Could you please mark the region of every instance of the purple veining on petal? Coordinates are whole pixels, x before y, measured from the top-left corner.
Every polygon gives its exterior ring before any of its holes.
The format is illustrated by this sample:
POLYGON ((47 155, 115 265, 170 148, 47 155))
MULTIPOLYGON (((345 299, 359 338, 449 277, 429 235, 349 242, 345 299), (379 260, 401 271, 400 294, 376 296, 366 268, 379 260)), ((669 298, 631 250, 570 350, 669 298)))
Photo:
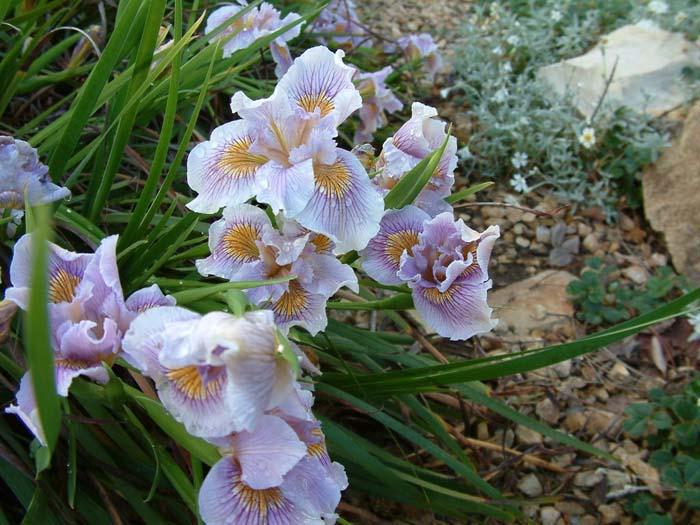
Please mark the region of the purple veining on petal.
POLYGON ((402 255, 407 251, 412 252, 412 248, 418 243, 419 235, 423 229, 424 222, 430 219, 429 215, 415 206, 408 206, 398 210, 390 210, 385 213, 380 224, 380 229, 377 235, 371 239, 366 248, 360 252, 362 268, 370 277, 383 284, 390 285, 397 285, 402 284, 402 280, 397 274, 399 270, 402 255))
POLYGON ((476 334, 490 331, 497 322, 491 318, 492 309, 487 305, 487 291, 491 286, 487 267, 493 245, 499 236, 498 226, 491 226, 481 234, 467 227, 462 220, 454 221, 452 213, 443 213, 424 223, 423 230, 418 237, 419 241, 410 253, 406 251, 402 254, 398 277, 407 283, 411 288, 416 309, 438 334, 455 340, 466 339, 476 334))
POLYGON ((70 191, 51 182, 48 173, 48 167, 39 161, 37 152, 29 143, 6 136, 0 135, 0 209, 23 209, 26 201, 30 206, 34 206, 46 204, 69 197, 70 191))

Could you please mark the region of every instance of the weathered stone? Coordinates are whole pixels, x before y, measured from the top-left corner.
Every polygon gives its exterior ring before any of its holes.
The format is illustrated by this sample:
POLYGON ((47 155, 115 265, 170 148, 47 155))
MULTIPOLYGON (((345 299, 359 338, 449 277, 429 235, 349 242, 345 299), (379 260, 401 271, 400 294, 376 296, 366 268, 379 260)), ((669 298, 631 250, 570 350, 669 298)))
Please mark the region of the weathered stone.
POLYGON ((626 366, 621 361, 617 361, 613 366, 607 373, 609 379, 616 381, 625 381, 630 378, 630 373, 626 366))
POLYGON ((637 265, 633 265, 623 270, 622 274, 636 284, 640 285, 646 283, 649 277, 649 274, 646 269, 641 266, 637 265))
POLYGON ((583 412, 579 411, 574 411, 567 414, 564 420, 563 425, 565 429, 569 432, 574 433, 579 432, 585 425, 587 420, 586 416, 583 412))
POLYGON ((584 471, 576 474, 573 481, 575 486, 587 488, 590 488, 598 484, 603 480, 604 476, 603 472, 595 471, 584 471))
POLYGON ((543 492, 543 488, 539 480, 535 474, 529 474, 524 477, 518 482, 517 487, 521 492, 530 497, 536 497, 541 496, 543 492))
POLYGON ((550 330, 568 323, 575 312, 566 292, 566 286, 576 277, 567 272, 549 270, 495 291, 490 296, 489 301, 495 311, 495 316, 500 320, 496 330, 502 333, 509 330, 520 336, 527 336, 533 329, 545 329, 550 330))
POLYGON ((700 243, 696 241, 700 236, 700 221, 697 214, 700 209, 700 103, 696 103, 686 118, 681 136, 662 155, 655 165, 643 174, 644 207, 646 216, 653 229, 663 234, 674 266, 678 272, 682 273, 695 283, 700 284, 700 243))
POLYGON ((594 253, 598 249, 600 245, 598 237, 595 233, 590 233, 584 237, 582 244, 584 249, 590 253, 594 253))
POLYGON ((599 506, 598 509, 601 519, 601 525, 610 525, 619 523, 622 517, 623 513, 623 509, 619 503, 613 503, 611 504, 604 504, 599 506))
POLYGON ((542 243, 549 243, 551 236, 551 231, 548 227, 543 225, 539 225, 536 229, 536 238, 537 242, 542 243))
POLYGON ((540 521, 542 525, 559 525, 563 523, 561 519, 561 513, 554 507, 542 507, 540 511, 540 521))
POLYGON ((542 443, 543 439, 541 434, 527 427, 520 425, 516 429, 516 436, 519 443, 528 446, 537 445, 542 443))
POLYGON ((536 414, 543 420, 548 423, 553 425, 557 423, 560 415, 559 409, 549 398, 545 398, 536 404, 535 410, 536 414))
POLYGON ((625 106, 657 116, 690 100, 692 96, 691 88, 683 79, 683 69, 700 66, 700 48, 687 40, 681 33, 672 33, 656 28, 626 25, 603 37, 595 47, 581 56, 541 68, 537 76, 550 84, 557 95, 572 94, 577 108, 586 117, 591 117, 605 92, 605 103, 613 107, 625 106), (609 85, 606 92, 606 85, 610 79, 609 85))
POLYGON ((585 514, 585 510, 583 506, 575 502, 569 501, 562 501, 555 504, 556 509, 566 516, 580 516, 585 514))

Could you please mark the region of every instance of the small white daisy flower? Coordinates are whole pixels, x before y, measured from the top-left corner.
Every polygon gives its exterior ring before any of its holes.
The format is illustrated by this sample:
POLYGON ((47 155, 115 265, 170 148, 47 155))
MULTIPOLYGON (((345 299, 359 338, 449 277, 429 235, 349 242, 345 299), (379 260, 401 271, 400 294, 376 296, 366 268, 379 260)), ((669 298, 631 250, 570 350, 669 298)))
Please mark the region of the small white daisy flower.
POLYGON ((664 14, 668 12, 669 8, 668 4, 662 0, 651 0, 647 6, 648 10, 655 14, 664 14))
POLYGON ((512 71, 512 65, 510 61, 507 61, 502 64, 501 68, 504 73, 511 73, 512 71))
POLYGON ((507 37, 506 41, 509 45, 513 46, 517 46, 520 42, 520 38, 516 35, 511 35, 507 37))
POLYGON ((515 173, 510 181, 510 185, 518 192, 522 193, 526 193, 530 191, 530 189, 524 176, 519 173, 515 173))
POLYGON ((596 137, 594 128, 589 127, 585 127, 582 131, 578 138, 579 143, 586 149, 591 149, 595 145, 596 141, 596 137))
POLYGON ((497 91, 493 95, 491 100, 497 103, 502 103, 506 101, 509 96, 509 92, 504 86, 497 91))
POLYGON ((561 12, 562 11, 560 11, 556 9, 551 12, 550 16, 552 21, 556 23, 557 22, 561 21, 561 20, 563 16, 561 12))
POLYGON ((528 163, 528 157, 527 153, 521 152, 516 152, 511 159, 511 163, 515 169, 520 169, 526 167, 528 163))
POLYGON ((499 45, 492 49, 492 53, 497 56, 502 56, 503 54, 503 50, 501 46, 499 45))

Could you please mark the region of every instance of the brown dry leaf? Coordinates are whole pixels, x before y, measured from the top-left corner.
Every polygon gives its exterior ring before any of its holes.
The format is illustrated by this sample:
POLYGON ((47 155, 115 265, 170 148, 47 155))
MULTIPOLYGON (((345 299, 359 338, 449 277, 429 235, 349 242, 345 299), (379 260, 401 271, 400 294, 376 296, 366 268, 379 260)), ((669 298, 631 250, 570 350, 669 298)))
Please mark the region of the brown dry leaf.
POLYGON ((651 339, 649 348, 650 356, 654 364, 659 371, 665 376, 667 372, 667 363, 665 354, 663 348, 662 344, 658 336, 654 335, 651 339))
POLYGON ((629 453, 623 449, 617 449, 614 453, 622 462, 624 466, 635 474, 649 489, 651 493, 658 497, 663 497, 663 491, 659 479, 659 474, 657 470, 641 459, 639 455, 634 455, 629 453))

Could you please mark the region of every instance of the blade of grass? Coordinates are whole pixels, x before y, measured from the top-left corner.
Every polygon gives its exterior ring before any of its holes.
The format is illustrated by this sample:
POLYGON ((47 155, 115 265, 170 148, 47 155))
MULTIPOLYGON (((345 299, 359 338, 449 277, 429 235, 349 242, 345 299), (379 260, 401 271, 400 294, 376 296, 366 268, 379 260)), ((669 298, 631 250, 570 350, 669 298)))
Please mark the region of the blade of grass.
POLYGON ((56 388, 54 365, 54 353, 52 348, 49 330, 48 293, 48 265, 49 211, 47 207, 39 207, 31 211, 34 228, 32 232, 32 265, 30 276, 31 289, 29 295, 29 302, 26 318, 25 340, 28 366, 41 424, 50 455, 54 451, 58 438, 61 421, 61 410, 56 388))

